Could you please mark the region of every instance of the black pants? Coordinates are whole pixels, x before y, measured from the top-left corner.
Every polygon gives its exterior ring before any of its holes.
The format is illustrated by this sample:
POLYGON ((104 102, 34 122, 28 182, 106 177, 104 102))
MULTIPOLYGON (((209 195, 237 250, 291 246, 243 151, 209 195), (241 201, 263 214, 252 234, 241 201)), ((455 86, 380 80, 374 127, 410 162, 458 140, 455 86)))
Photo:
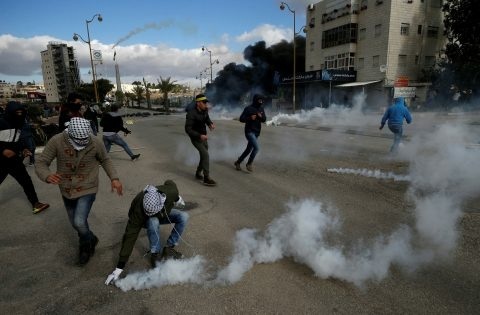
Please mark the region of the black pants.
POLYGON ((22 161, 18 156, 15 156, 11 158, 0 158, 0 185, 4 181, 7 176, 10 175, 21 185, 29 201, 33 206, 39 201, 32 181, 22 161))
POLYGON ((194 146, 198 151, 200 156, 200 160, 196 171, 197 174, 201 174, 203 170, 204 177, 209 177, 209 158, 208 147, 208 143, 207 141, 203 141, 191 139, 191 141, 194 146))

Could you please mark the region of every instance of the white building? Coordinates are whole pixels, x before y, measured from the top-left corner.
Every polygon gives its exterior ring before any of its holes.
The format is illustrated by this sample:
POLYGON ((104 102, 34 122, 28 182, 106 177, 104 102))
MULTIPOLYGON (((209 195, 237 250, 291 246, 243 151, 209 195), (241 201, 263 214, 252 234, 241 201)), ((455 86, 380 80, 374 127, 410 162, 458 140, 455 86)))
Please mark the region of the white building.
POLYGON ((315 4, 309 5, 307 9, 306 62, 306 71, 311 71, 329 69, 356 70, 356 82, 343 85, 366 88, 370 94, 380 93, 386 95, 397 82, 416 88, 414 95, 423 101, 430 82, 426 82, 423 70, 432 68, 442 53, 447 39, 443 36, 444 27, 443 23, 442 0, 323 0, 315 4))
POLYGON ((75 57, 73 47, 67 45, 62 43, 54 42, 50 42, 47 47, 47 50, 41 52, 43 78, 47 102, 60 102, 65 100, 69 93, 74 91, 80 84, 80 75, 77 61, 75 57))

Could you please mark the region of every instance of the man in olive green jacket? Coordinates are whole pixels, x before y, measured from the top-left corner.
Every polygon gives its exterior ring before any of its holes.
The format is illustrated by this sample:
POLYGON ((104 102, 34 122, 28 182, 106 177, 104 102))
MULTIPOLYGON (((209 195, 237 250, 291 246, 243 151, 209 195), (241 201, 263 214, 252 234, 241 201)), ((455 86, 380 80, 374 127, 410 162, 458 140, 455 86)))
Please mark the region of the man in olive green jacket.
POLYGON ((37 159, 35 165, 36 174, 42 181, 59 186, 63 201, 71 224, 78 234, 80 247, 78 263, 81 266, 85 265, 93 254, 99 240, 90 229, 87 220, 98 190, 99 163, 103 168, 111 181, 111 189, 117 191, 118 195, 122 195, 122 186, 112 162, 109 157, 101 140, 91 134, 90 122, 83 118, 75 117, 70 120, 67 129, 51 138, 46 145, 41 155, 37 159), (56 159, 57 168, 56 172, 52 172, 49 167, 54 159, 56 159))
POLYGON ((171 258, 178 259, 184 256, 174 249, 182 235, 188 220, 188 214, 176 208, 185 205, 176 185, 172 180, 166 180, 164 184, 159 186, 147 185, 133 200, 130 206, 128 214, 129 218, 122 241, 122 244, 116 269, 107 277, 105 284, 109 284, 113 281, 117 280, 122 272, 131 254, 141 229, 146 227, 150 245, 150 260, 152 268, 155 268, 157 259, 164 259, 171 258), (164 224, 175 224, 160 256, 160 238, 159 227, 164 224))

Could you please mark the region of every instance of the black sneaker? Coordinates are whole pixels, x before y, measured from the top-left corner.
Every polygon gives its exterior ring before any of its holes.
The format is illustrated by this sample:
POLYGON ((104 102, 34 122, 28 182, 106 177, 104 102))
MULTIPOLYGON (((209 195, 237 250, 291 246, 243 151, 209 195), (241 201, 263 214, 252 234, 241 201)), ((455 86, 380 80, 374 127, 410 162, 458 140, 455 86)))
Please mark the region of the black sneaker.
POLYGON ((204 178, 200 173, 196 173, 195 176, 196 180, 203 180, 204 178))
POLYGON ((205 177, 203 181, 203 184, 207 186, 215 186, 218 184, 215 181, 208 177, 205 177))
POLYGON ((131 158, 132 161, 137 160, 140 156, 140 154, 134 154, 136 155, 132 155, 131 158))
POLYGON ((156 267, 156 263, 159 259, 160 258, 162 257, 158 255, 160 254, 158 253, 152 253, 151 252, 150 257, 151 268, 155 268, 156 267))
POLYGON ((161 259, 170 259, 168 258, 177 259, 181 259, 184 257, 181 253, 177 251, 172 247, 165 246, 163 249, 161 259))
POLYGON ((239 162, 237 160, 235 163, 234 161, 235 168, 237 171, 241 171, 242 170, 239 162))
POLYGON ((87 264, 91 256, 90 253, 90 251, 86 250, 86 248, 84 249, 80 249, 79 257, 78 261, 78 265, 81 266, 83 266, 87 264))

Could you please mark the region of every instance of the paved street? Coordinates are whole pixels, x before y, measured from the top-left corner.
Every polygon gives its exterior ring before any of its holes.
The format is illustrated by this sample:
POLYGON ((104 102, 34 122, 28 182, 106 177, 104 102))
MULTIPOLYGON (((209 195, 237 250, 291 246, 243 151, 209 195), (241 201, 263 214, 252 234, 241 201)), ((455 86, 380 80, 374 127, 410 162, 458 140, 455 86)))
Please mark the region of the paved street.
MULTIPOLYGON (((6 314, 267 314, 476 314, 480 308, 480 210, 479 185, 456 195, 451 191, 474 179, 465 176, 447 190, 453 197, 452 208, 458 203, 462 213, 451 222, 440 217, 440 210, 422 221, 417 209, 423 196, 443 188, 432 185, 438 178, 421 181, 436 172, 422 173, 422 167, 437 166, 438 176, 451 166, 434 153, 434 140, 425 140, 427 154, 431 154, 432 163, 421 163, 421 150, 417 152, 419 162, 412 167, 409 152, 414 152, 407 143, 399 157, 390 157, 391 133, 386 129, 378 131, 379 115, 364 116, 361 124, 341 123, 290 122, 263 128, 260 138, 260 151, 254 164, 254 172, 235 171, 233 163, 246 146, 242 124, 235 120, 215 118, 216 128, 209 136, 211 177, 219 183, 217 187, 206 187, 193 179, 198 156, 184 131, 184 114, 135 118, 126 140, 135 153, 142 153, 139 160, 132 163, 126 153, 114 146, 111 156, 124 184, 124 194, 121 198, 111 192, 107 178, 102 171, 100 189, 90 216, 90 226, 100 239, 95 255, 85 268, 76 267, 77 238, 68 222, 58 188, 38 181, 32 167, 28 167, 41 200, 50 203, 50 209, 32 216, 29 204, 19 185, 9 176, 0 187, 0 310, 6 314), (206 266, 195 282, 171 284, 125 292, 115 286, 104 286, 105 279, 115 266, 131 200, 146 184, 158 184, 173 178, 186 202, 190 220, 184 235, 185 242, 177 247, 188 258, 203 257, 206 266), (269 228, 271 238, 288 247, 278 259, 261 250, 271 260, 240 260, 231 271, 239 278, 219 284, 211 281, 233 259, 237 232, 247 228, 257 230, 255 241, 261 241, 269 228), (457 236, 449 252, 445 251, 450 234, 441 232, 445 244, 429 245, 421 235, 430 233, 435 240, 435 231, 447 231, 457 236), (389 241, 401 238, 406 229, 410 231, 412 238, 401 244, 389 241), (411 175, 418 174, 410 180, 395 180, 385 175, 411 175), (420 227, 431 223, 438 227, 426 232, 420 227), (358 174, 362 170, 378 171, 369 176, 358 174), (284 213, 296 213, 293 217, 278 220, 284 213), (382 251, 384 243, 395 244, 382 251), (327 225, 317 226, 322 217, 327 225), (325 234, 316 233, 325 228, 325 234), (292 226, 297 222, 299 231, 292 226)), ((416 146, 415 134, 442 135, 441 123, 455 120, 467 128, 469 137, 459 150, 467 158, 457 161, 453 175, 462 174, 464 166, 472 167, 472 175, 478 173, 479 149, 476 144, 480 139, 478 115, 452 116, 414 113, 414 124, 405 128, 406 142, 416 146)), ((144 254, 148 246, 146 234, 143 230, 123 275, 147 271, 149 263, 144 254)), ((446 136, 440 138, 453 149, 456 138, 451 141, 446 136)), ((165 239, 169 231, 164 227, 161 232, 165 239)), ((152 286, 151 279, 143 279, 148 286, 152 286)), ((445 134, 454 136, 456 132, 447 130, 445 134)), ((248 246, 245 237, 239 244, 248 246)), ((240 248, 235 252, 245 259, 240 248)))

